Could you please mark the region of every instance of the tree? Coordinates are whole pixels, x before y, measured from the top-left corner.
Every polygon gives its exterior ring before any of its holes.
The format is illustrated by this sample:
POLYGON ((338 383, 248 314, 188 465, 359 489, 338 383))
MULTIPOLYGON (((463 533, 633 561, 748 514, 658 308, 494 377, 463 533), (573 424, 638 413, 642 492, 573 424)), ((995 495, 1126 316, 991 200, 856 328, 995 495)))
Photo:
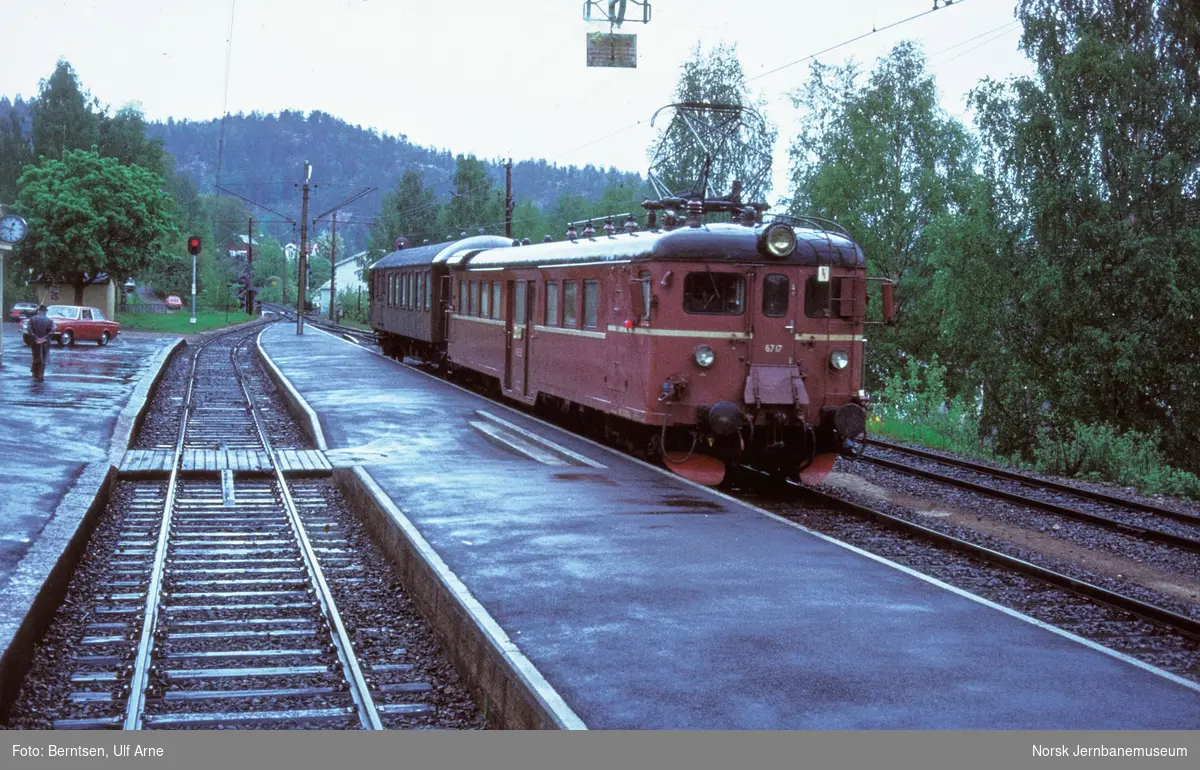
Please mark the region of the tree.
POLYGON ((284 251, 281 245, 275 238, 263 237, 256 249, 254 262, 255 284, 259 289, 259 300, 269 302, 284 302, 287 296, 284 282, 289 279, 295 280, 294 269, 287 264, 284 251))
POLYGON ((862 85, 857 65, 835 67, 813 63, 809 82, 791 97, 802 113, 801 130, 791 144, 792 213, 830 218, 844 225, 865 250, 869 273, 899 282, 897 313, 900 325, 873 338, 871 380, 873 385, 902 366, 904 356, 926 359, 938 352, 961 371, 970 362, 938 347, 949 342, 940 332, 945 299, 936 302, 932 282, 942 254, 961 218, 977 214, 972 232, 988 227, 990 198, 975 170, 977 148, 964 127, 945 113, 938 104, 935 80, 926 70, 924 57, 916 43, 903 42, 880 60, 862 85))
POLYGON ((33 152, 34 156, 61 159, 68 150, 90 148, 99 144, 101 120, 98 101, 80 87, 74 70, 65 59, 59 59, 55 70, 48 79, 41 81, 39 95, 31 108, 33 152))
POLYGON ((462 231, 475 236, 479 227, 484 227, 494 233, 499 222, 499 232, 503 233, 503 203, 492 190, 493 183, 484 164, 472 155, 458 155, 450 202, 443 208, 442 225, 456 239, 462 231))
POLYGON ((410 246, 420 245, 426 239, 435 243, 441 241, 444 234, 440 221, 441 207, 431 190, 423 185, 421 175, 410 170, 399 180, 394 190, 385 195, 378 217, 369 230, 369 258, 372 263, 394 249, 395 238, 402 236, 406 238, 410 246))
POLYGON ((81 304, 86 284, 102 272, 119 281, 148 267, 154 259, 153 244, 174 234, 170 199, 162 190, 163 179, 139 166, 125 166, 112 158, 102 158, 96 151, 66 150, 61 160, 45 158, 37 165, 28 167, 20 177, 18 207, 31 224, 28 238, 18 247, 17 257, 34 272, 75 286, 75 304, 81 304))
POLYGON ((4 117, 0 117, 0 203, 12 203, 17 197, 17 180, 27 164, 33 160, 32 149, 29 139, 23 132, 20 110, 14 108, 4 117))
POLYGON ((308 288, 310 295, 330 279, 332 273, 330 261, 331 251, 336 242, 336 251, 335 259, 339 261, 349 256, 341 233, 336 235, 336 241, 330 231, 325 231, 318 236, 313 246, 313 252, 308 261, 311 270, 308 288))
MULTIPOLYGON (((747 185, 743 200, 760 199, 770 183, 771 157, 777 133, 773 125, 748 113, 741 119, 726 113, 690 114, 686 119, 677 114, 661 132, 651 152, 651 173, 661 180, 671 193, 678 195, 690 191, 710 197, 728 195, 733 179, 741 180, 747 185), (702 175, 705 162, 705 151, 697 139, 697 134, 714 156, 708 175, 707 191, 694 189, 702 175)), ((683 64, 674 94, 674 102, 730 104, 757 110, 760 114, 766 101, 753 98, 748 88, 735 45, 718 44, 706 54, 698 43, 691 58, 683 64)))
POLYGON ((134 105, 127 105, 119 110, 112 118, 101 116, 100 129, 99 150, 102 155, 116 158, 122 163, 128 165, 138 165, 162 176, 166 176, 166 164, 163 157, 163 143, 161 139, 148 139, 146 135, 146 124, 140 108, 134 105))

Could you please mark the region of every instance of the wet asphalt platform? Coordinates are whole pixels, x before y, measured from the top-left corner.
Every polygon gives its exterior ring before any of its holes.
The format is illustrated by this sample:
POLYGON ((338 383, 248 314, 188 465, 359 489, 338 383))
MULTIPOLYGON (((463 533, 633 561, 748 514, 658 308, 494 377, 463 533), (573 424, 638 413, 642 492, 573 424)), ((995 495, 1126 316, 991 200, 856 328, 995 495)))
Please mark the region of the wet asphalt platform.
POLYGON ((1194 686, 827 540, 310 328, 299 338, 287 323, 271 327, 261 337, 263 348, 317 414, 335 464, 360 463, 584 723, 590 728, 993 729, 1195 728, 1200 725, 1200 691, 1194 686))
POLYGON ((139 382, 162 351, 175 341, 176 337, 122 334, 107 347, 82 342, 65 348, 52 344, 44 383, 33 382, 30 372, 31 352, 22 344, 18 324, 4 323, 4 353, 0 370, 0 433, 3 437, 3 454, 0 458, 0 590, 4 589, 21 559, 32 549, 63 500, 90 464, 107 464, 116 421, 139 382))

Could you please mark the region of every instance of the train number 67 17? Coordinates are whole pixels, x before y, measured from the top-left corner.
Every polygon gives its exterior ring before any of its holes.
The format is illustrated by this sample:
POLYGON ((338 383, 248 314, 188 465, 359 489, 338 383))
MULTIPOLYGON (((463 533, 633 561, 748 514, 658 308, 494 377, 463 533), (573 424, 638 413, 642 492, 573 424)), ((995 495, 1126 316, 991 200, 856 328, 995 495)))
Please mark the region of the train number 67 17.
POLYGON ((765 344, 765 352, 770 353, 775 353, 782 352, 783 344, 765 344))

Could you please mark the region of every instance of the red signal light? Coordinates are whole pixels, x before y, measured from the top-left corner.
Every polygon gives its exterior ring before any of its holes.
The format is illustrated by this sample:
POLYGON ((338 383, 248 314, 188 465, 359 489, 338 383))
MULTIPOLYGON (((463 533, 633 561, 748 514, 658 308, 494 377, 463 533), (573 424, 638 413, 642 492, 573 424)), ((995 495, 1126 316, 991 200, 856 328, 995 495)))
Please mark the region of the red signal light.
POLYGON ((201 238, 193 236, 189 238, 187 246, 189 254, 194 255, 198 255, 201 250, 201 238))

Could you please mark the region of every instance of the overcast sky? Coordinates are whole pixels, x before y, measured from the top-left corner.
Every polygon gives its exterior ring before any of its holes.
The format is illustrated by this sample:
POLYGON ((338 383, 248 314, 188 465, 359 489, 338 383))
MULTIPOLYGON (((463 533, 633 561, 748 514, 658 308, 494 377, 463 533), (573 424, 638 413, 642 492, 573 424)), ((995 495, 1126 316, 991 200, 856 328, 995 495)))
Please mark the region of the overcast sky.
MULTIPOLYGON (((637 69, 586 68, 585 33, 608 28, 582 21, 583 0, 49 0, 0 0, 6 40, 0 47, 0 95, 32 97, 59 57, 68 58, 87 90, 113 108, 138 101, 149 119, 212 119, 227 111, 322 110, 349 122, 408 137, 414 143, 487 157, 542 158, 561 164, 593 164, 643 172, 653 132, 647 124, 652 112, 669 102, 681 65, 697 43, 736 42, 751 86, 768 99, 768 118, 781 127, 775 174, 778 192, 786 173, 786 146, 795 112, 787 95, 807 78, 807 62, 764 74, 812 53, 932 8, 933 0, 756 0, 739 4, 721 0, 653 0, 650 24, 627 24, 619 31, 638 34, 637 69), (234 19, 227 94, 225 74, 231 10, 234 19)), ((903 38, 923 42, 948 112, 966 118, 964 96, 980 78, 1027 74, 1032 68, 1017 48, 1020 30, 1014 19, 1015 0, 958 0, 953 5, 820 56, 824 63, 841 63, 851 57, 868 65, 903 38)), ((321 159, 313 158, 316 181, 321 159)))

